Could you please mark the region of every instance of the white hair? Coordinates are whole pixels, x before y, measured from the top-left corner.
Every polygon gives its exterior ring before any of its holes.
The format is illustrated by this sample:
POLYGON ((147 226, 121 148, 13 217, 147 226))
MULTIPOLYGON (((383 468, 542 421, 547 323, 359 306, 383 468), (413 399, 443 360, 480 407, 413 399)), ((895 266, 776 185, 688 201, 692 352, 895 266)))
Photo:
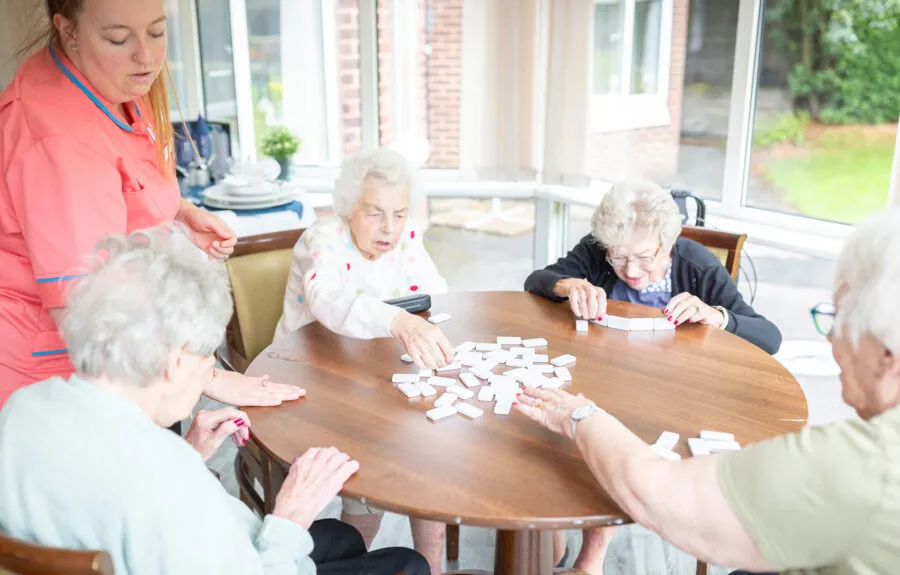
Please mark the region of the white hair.
POLYGON ((861 223, 847 241, 839 255, 836 268, 837 315, 835 319, 835 333, 841 337, 848 338, 855 344, 866 334, 872 336, 893 353, 900 353, 900 301, 897 296, 900 291, 900 216, 900 208, 892 208, 872 216, 861 223))
POLYGON ((591 231, 594 238, 606 247, 629 244, 635 230, 641 228, 648 230, 651 234, 658 234, 661 242, 665 247, 671 247, 682 231, 682 219, 678 206, 669 192, 656 184, 648 181, 617 182, 606 194, 592 216, 591 231))
POLYGON ((223 340, 225 327, 232 313, 232 302, 224 264, 198 260, 196 253, 178 243, 185 238, 170 228, 106 236, 95 248, 92 269, 74 288, 70 294, 61 327, 71 360, 79 372, 92 377, 105 376, 140 386, 164 375, 170 351, 182 349, 194 355, 209 356, 223 340))
POLYGON ((381 148, 373 152, 362 153, 348 159, 343 165, 333 190, 333 207, 336 214, 343 217, 350 216, 362 193, 363 183, 369 178, 374 178, 390 186, 409 189, 410 206, 417 204, 421 199, 422 191, 417 172, 402 154, 387 148, 381 148))

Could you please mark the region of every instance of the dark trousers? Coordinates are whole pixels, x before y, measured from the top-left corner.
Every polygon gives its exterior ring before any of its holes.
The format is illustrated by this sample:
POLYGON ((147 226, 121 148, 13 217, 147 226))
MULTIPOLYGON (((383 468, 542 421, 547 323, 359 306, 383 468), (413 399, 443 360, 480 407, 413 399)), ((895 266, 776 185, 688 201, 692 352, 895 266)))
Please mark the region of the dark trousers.
POLYGON ((314 549, 310 556, 316 565, 318 575, 429 575, 430 571, 427 561, 418 553, 412 549, 396 547, 367 552, 364 540, 357 530, 350 525, 334 519, 326 519, 313 522, 309 530, 314 543, 314 549))

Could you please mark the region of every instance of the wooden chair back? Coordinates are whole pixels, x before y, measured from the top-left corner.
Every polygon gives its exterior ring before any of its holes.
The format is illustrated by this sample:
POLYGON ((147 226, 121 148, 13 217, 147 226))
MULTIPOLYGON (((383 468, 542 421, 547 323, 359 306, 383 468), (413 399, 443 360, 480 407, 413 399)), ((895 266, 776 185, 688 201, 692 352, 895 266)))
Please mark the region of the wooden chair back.
POLYGON ((708 248, 721 262, 736 283, 740 266, 741 252, 744 243, 747 238, 747 234, 737 234, 701 227, 684 226, 681 236, 697 242, 708 248))
POLYGON ((113 575, 113 564, 110 556, 106 551, 75 550, 38 546, 0 534, 0 574, 9 573, 16 575, 113 575))

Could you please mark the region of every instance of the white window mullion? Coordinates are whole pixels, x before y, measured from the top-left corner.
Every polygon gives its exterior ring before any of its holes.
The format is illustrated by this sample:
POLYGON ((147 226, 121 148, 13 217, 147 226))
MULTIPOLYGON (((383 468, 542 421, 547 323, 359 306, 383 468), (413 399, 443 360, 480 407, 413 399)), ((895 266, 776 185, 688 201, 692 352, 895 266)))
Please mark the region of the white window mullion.
POLYGON ((254 161, 256 157, 254 114, 251 85, 251 73, 248 30, 245 0, 229 0, 232 38, 232 50, 235 84, 235 92, 237 111, 239 159, 254 161))
POLYGON ((888 206, 900 206, 900 122, 898 124, 897 138, 895 144, 895 150, 893 162, 891 182, 888 198, 888 206))
POLYGON ((626 0, 623 23, 622 44, 622 60, 620 93, 628 96, 631 92, 631 81, 633 64, 633 56, 635 13, 635 4, 636 0, 626 0))
POLYGON ((321 18, 323 75, 325 99, 327 154, 326 165, 336 165, 340 163, 342 158, 341 117, 341 109, 339 91, 338 52, 334 47, 338 46, 338 42, 336 26, 336 0, 321 0, 321 18))
POLYGON ((672 34, 674 14, 674 5, 673 0, 662 0, 661 6, 660 39, 660 50, 658 70, 658 94, 668 103, 668 99, 670 82, 670 71, 672 48, 672 34))
POLYGON ((740 0, 733 71, 731 105, 729 117, 722 199, 723 207, 729 212, 735 212, 740 209, 744 202, 751 153, 758 73, 758 63, 762 46, 760 41, 763 23, 763 0, 740 0))

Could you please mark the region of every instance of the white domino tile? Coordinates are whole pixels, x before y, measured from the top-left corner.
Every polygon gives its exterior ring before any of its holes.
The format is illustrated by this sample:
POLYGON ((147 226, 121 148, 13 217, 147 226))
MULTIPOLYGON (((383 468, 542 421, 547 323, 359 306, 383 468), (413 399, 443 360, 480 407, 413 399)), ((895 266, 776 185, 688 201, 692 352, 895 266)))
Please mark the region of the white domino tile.
POLYGON ((457 380, 454 378, 443 377, 437 376, 431 376, 427 381, 428 384, 435 387, 446 387, 451 386, 455 384, 457 380))
POLYGON ((653 331, 655 322, 654 318, 633 318, 629 320, 629 331, 653 331))
POLYGON ((556 367, 554 371, 556 377, 561 379, 564 381, 572 381, 572 376, 568 368, 564 367, 556 367))
POLYGON ((466 400, 474 397, 474 392, 464 387, 457 385, 447 387, 447 392, 456 395, 460 399, 466 400))
POLYGON ((656 318, 653 320, 654 324, 653 327, 654 331, 666 331, 675 330, 676 326, 666 318, 656 318))
POLYGON ((508 349, 513 355, 525 357, 534 355, 536 351, 532 348, 522 347, 515 347, 508 349))
POLYGON ((734 451, 738 451, 742 448, 739 443, 735 441, 720 441, 703 439, 710 453, 730 452, 734 451))
POLYGON ((659 445, 652 445, 651 447, 656 454, 661 457, 670 461, 676 461, 681 459, 681 455, 673 451, 665 448, 659 445))
POLYGON ((435 371, 439 373, 457 370, 461 369, 461 364, 457 362, 452 363, 442 367, 437 368, 435 371))
POLYGON ((555 366, 548 364, 536 364, 529 367, 529 371, 535 372, 543 375, 555 373, 555 366))
POLYGON ((440 314, 432 315, 427 320, 433 324, 439 324, 448 321, 453 317, 447 313, 438 313, 440 314))
POLYGON ((589 325, 587 320, 580 319, 575 321, 575 326, 576 332, 583 333, 589 331, 589 325))
POLYGON ((663 448, 670 450, 674 450, 678 443, 680 437, 679 434, 669 431, 664 431, 657 440, 655 444, 663 448))
POLYGON ((475 350, 476 343, 472 341, 465 341, 454 348, 454 353, 462 353, 469 352, 475 350))
POLYGON ((483 380, 489 380, 493 375, 491 371, 484 369, 480 367, 476 367, 471 369, 471 373, 477 377, 483 380))
POLYGON ((551 358, 550 363, 555 367, 563 367, 571 364, 576 361, 576 357, 569 354, 565 354, 552 359, 551 358))
POLYGON ((417 386, 412 383, 401 383, 397 385, 397 389, 407 397, 410 398, 420 397, 421 393, 417 386))
POLYGON ((529 366, 531 362, 519 357, 507 358, 506 365, 510 367, 514 367, 523 368, 529 366))
POLYGON ((522 341, 520 337, 504 336, 497 336, 497 343, 501 345, 520 345, 522 341))
POLYGON ((475 419, 482 416, 484 412, 482 409, 468 403, 460 402, 455 406, 458 413, 468 418, 475 419))
POLYGON ((566 381, 558 377, 554 377, 552 378, 544 378, 547 380, 543 382, 542 387, 546 389, 557 389, 561 387, 567 383, 566 381))
POLYGON ((471 373, 461 373, 458 377, 461 382, 467 387, 476 387, 482 384, 481 383, 476 376, 471 373))
POLYGON ((481 343, 477 343, 475 349, 476 351, 485 352, 491 351, 498 350, 502 349, 501 345, 497 343, 491 343, 483 342, 481 343))
POLYGON ((428 377, 432 376, 434 372, 431 368, 419 368, 418 373, 420 377, 428 377))
POLYGON ((534 338, 521 341, 523 347, 528 348, 533 348, 544 347, 548 345, 547 339, 542 338, 534 338))
POLYGON ((700 438, 705 440, 720 441, 735 441, 735 436, 731 433, 704 430, 700 432, 700 438))
POLYGON ((530 357, 531 363, 547 363, 549 360, 549 356, 546 354, 535 354, 530 357))
POLYGON ((413 361, 410 355, 408 354, 402 354, 400 358, 402 362, 408 363, 412 363, 413 361))
POLYGON ((420 381, 415 384, 418 389, 420 393, 424 397, 431 397, 436 395, 437 393, 436 389, 425 381, 420 381))
POLYGON ((426 417, 433 421, 437 421, 456 414, 458 410, 454 407, 449 405, 448 406, 440 407, 432 409, 426 412, 426 417))
POLYGON ((466 352, 457 355, 456 360, 458 362, 463 366, 470 367, 474 366, 480 363, 484 360, 484 354, 480 352, 466 352))
POLYGON ((494 391, 491 386, 486 386, 481 388, 479 392, 477 397, 478 401, 487 402, 493 401, 494 397, 494 391))
POLYGON ((416 383, 420 378, 418 374, 401 373, 397 373, 392 375, 392 383, 416 383))
POLYGON ((626 331, 630 331, 630 321, 628 318, 624 318, 613 316, 607 316, 606 320, 608 328, 617 330, 626 331))
POLYGON ((689 438, 687 441, 691 452, 694 457, 710 455, 710 452, 708 447, 706 441, 700 438, 689 438))
POLYGON ((512 399, 504 399, 502 400, 498 399, 494 406, 493 414, 500 415, 509 415, 512 407, 512 399))
POLYGON ((434 401, 434 407, 438 408, 452 405, 458 398, 456 394, 448 392, 443 394, 434 401))

